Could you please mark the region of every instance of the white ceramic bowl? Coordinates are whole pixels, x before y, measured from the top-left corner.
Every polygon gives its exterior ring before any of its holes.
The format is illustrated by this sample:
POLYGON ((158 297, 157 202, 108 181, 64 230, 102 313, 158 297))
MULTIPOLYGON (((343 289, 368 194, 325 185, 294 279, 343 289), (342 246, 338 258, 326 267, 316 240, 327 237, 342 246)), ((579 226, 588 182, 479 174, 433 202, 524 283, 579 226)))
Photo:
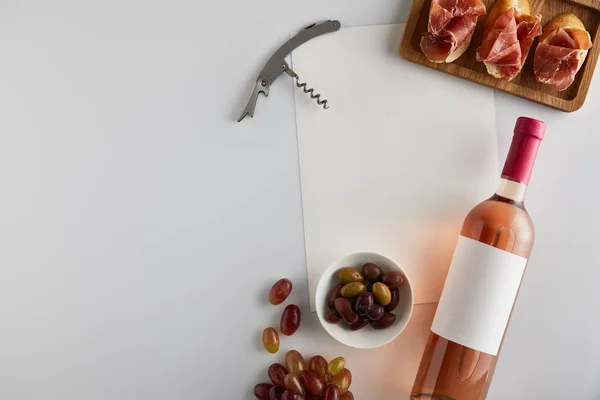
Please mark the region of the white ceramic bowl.
POLYGON ((362 252, 348 255, 330 265, 321 276, 317 285, 315 299, 315 305, 319 321, 327 332, 338 341, 353 348, 373 348, 381 346, 393 340, 404 330, 412 314, 413 308, 413 293, 410 281, 401 266, 386 256, 374 253, 362 252), (399 304, 393 312, 397 316, 395 322, 390 327, 378 330, 374 329, 369 325, 359 331, 351 331, 345 323, 337 324, 330 323, 325 319, 328 310, 327 299, 329 293, 339 282, 335 274, 338 269, 345 267, 353 267, 359 269, 362 273, 362 266, 367 263, 373 263, 379 266, 384 272, 391 271, 396 271, 402 274, 404 281, 400 289, 400 297, 399 304))

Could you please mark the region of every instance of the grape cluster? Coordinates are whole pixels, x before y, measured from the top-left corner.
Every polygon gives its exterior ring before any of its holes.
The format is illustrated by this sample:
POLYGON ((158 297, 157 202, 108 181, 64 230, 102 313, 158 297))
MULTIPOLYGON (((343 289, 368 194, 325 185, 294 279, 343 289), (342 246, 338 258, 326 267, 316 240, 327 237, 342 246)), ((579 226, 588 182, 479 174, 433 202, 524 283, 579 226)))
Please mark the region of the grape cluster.
POLYGON ((295 350, 290 350, 285 356, 285 366, 279 363, 272 364, 268 369, 268 373, 271 383, 261 383, 256 385, 254 389, 254 396, 260 400, 354 400, 354 396, 349 390, 352 380, 352 374, 346 367, 344 357, 333 358, 329 363, 324 357, 317 355, 313 356, 307 363, 301 353, 295 350))

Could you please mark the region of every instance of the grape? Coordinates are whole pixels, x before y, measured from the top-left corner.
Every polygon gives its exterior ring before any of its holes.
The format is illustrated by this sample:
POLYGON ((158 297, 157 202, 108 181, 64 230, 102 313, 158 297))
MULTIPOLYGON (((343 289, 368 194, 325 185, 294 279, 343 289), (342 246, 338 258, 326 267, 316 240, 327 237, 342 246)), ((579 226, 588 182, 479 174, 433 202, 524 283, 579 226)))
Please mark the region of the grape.
POLYGON ((375 303, 368 314, 368 318, 373 321, 379 320, 383 316, 384 312, 385 312, 384 307, 377 303, 375 303))
POLYGON ((300 309, 297 305, 291 304, 286 307, 283 312, 281 317, 280 326, 280 330, 284 335, 291 336, 296 332, 299 327, 301 320, 301 313, 300 309))
POLYGON ((340 400, 354 400, 354 396, 353 396, 352 392, 348 391, 341 395, 340 400))
POLYGON ((302 372, 306 369, 306 364, 304 359, 302 355, 298 351, 294 350, 291 350, 286 353, 285 360, 286 365, 288 372, 297 376, 300 376, 302 372))
POLYGON ((305 400, 320 400, 323 399, 319 396, 314 395, 310 394, 308 394, 305 398, 305 400))
POLYGON ((324 382, 326 381, 327 367, 328 364, 325 358, 319 355, 314 355, 310 360, 308 365, 309 369, 317 374, 320 379, 324 382))
POLYGON ((386 328, 390 326, 395 322, 396 316, 394 313, 385 312, 381 319, 375 321, 371 321, 371 326, 375 329, 382 329, 386 328))
POLYGON ((394 288, 396 289, 391 289, 391 299, 390 303, 386 306, 385 305, 385 310, 389 312, 393 311, 398 305, 399 304, 400 296, 400 292, 398 288, 394 288))
POLYGON ((402 284, 404 280, 402 276, 399 272, 391 271, 392 272, 387 272, 382 275, 381 281, 385 284, 391 289, 395 289, 400 287, 402 284))
POLYGON ((324 387, 323 383, 315 372, 309 370, 305 370, 300 377, 300 381, 308 393, 314 395, 321 395, 324 387))
POLYGON ((342 320, 341 316, 340 316, 336 310, 329 310, 326 316, 326 320, 331 323, 336 324, 340 323, 342 320))
POLYGON ((276 386, 272 386, 269 392, 269 400, 282 400, 282 397, 284 390, 282 387, 276 386))
POLYGON ((324 388, 322 399, 325 400, 339 400, 340 398, 340 393, 338 387, 334 385, 329 385, 324 388))
POLYGON ((351 303, 348 299, 340 297, 335 300, 335 309, 344 320, 346 323, 351 324, 355 323, 358 319, 358 315, 353 311, 351 303))
POLYGON ((366 286, 361 282, 352 282, 345 285, 344 286, 341 290, 341 294, 343 297, 352 298, 356 297, 362 293, 366 291, 366 286))
POLYGON ((273 354, 278 352, 280 344, 279 336, 276 330, 272 327, 268 327, 263 331, 262 338, 262 342, 264 347, 268 352, 273 354))
POLYGON ((287 369, 282 365, 278 363, 273 363, 268 369, 268 375, 274 385, 283 388, 285 385, 284 381, 285 377, 288 373, 287 369))
POLYGON ((389 304, 391 300, 391 293, 389 288, 385 284, 378 282, 373 285, 372 292, 374 296, 376 301, 383 306, 385 306, 389 304))
POLYGON ((372 282, 378 282, 381 278, 383 271, 376 265, 372 263, 368 263, 364 265, 363 266, 363 274, 365 278, 366 279, 372 282))
POLYGON ((363 316, 367 315, 373 306, 374 302, 374 298, 372 293, 367 292, 360 294, 356 300, 355 305, 355 310, 358 315, 363 316))
POLYGON ((346 284, 352 282, 363 282, 364 279, 362 274, 356 268, 346 267, 348 268, 343 268, 337 271, 336 275, 338 279, 341 283, 346 284))
POLYGON ((297 393, 289 391, 284 391, 282 395, 281 400, 304 400, 304 397, 301 395, 297 393))
POLYGON ((285 377, 284 381, 285 385, 285 389, 288 391, 297 393, 303 396, 305 393, 304 389, 298 377, 292 373, 290 373, 285 377))
POLYGON ((283 278, 276 282, 272 287, 269 293, 269 302, 274 305, 278 305, 284 302, 287 298, 291 292, 293 286, 290 280, 283 278))
POLYGON ((357 331, 363 328, 370 323, 369 319, 365 317, 359 317, 359 318, 355 323, 350 325, 350 329, 353 331, 357 331))
POLYGON ((254 394, 257 399, 262 400, 269 400, 269 392, 273 385, 268 383, 259 383, 261 384, 257 384, 254 388, 254 394))
POLYGON ((328 296, 328 306, 330 309, 334 309, 334 303, 335 299, 341 296, 341 290, 344 285, 345 284, 341 283, 334 287, 328 296))
POLYGON ((333 376, 331 380, 331 383, 337 386, 341 394, 343 394, 348 391, 352 381, 352 377, 351 372, 347 368, 343 368, 340 373, 333 376))
POLYGON ((341 372, 344 369, 345 365, 345 359, 342 357, 337 357, 330 361, 327 368, 328 373, 334 376, 341 372))

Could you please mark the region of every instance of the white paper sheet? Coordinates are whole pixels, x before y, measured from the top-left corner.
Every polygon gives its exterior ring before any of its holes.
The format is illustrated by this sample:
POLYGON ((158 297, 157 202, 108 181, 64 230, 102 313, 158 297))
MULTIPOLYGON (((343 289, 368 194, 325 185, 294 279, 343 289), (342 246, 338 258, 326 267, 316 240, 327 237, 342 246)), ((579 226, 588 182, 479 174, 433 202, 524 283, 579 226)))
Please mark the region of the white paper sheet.
POLYGON ((438 301, 463 220, 470 208, 493 193, 498 177, 493 90, 407 62, 398 52, 404 24, 349 28, 311 40, 292 53, 293 70, 328 101, 331 107, 325 111, 299 89, 295 91, 296 110, 306 250, 311 307, 314 311, 314 291, 321 273, 330 263, 346 254, 358 251, 373 251, 387 255, 403 266, 413 283, 416 304, 438 301))

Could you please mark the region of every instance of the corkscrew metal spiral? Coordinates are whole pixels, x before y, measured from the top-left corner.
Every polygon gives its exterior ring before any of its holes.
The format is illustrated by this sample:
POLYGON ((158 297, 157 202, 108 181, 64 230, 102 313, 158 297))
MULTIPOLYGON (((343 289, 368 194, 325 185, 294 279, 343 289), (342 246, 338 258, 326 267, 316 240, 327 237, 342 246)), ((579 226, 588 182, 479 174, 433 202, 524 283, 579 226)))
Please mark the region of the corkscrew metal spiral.
POLYGON ((302 88, 303 92, 309 94, 310 98, 316 100, 317 104, 322 105, 324 109, 328 109, 329 107, 327 98, 322 100, 320 99, 321 95, 322 94, 314 94, 314 88, 308 88, 307 90, 307 84, 306 82, 302 82, 297 78, 296 77, 295 81, 298 88, 302 88))
POLYGON ((336 20, 330 20, 310 25, 301 30, 298 34, 290 39, 273 54, 260 73, 255 83, 253 91, 247 104, 237 121, 239 122, 247 116, 253 117, 258 96, 261 92, 265 97, 269 95, 271 85, 281 74, 286 73, 295 80, 296 86, 300 88, 320 105, 325 109, 329 108, 328 99, 321 99, 321 94, 315 93, 314 88, 309 88, 306 82, 301 82, 296 74, 289 66, 285 59, 285 57, 302 44, 316 37, 339 30, 341 26, 340 22, 336 20))

